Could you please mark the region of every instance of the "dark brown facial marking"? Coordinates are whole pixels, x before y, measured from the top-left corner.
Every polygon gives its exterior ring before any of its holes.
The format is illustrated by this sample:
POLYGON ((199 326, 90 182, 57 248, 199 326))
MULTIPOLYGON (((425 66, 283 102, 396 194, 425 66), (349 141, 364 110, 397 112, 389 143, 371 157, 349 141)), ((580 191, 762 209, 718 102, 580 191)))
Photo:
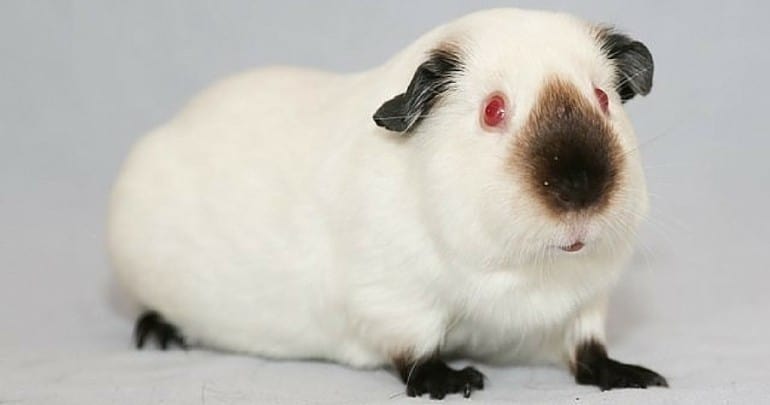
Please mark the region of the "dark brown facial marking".
POLYGON ((570 212, 593 210, 600 210, 607 206, 614 191, 618 187, 619 173, 623 163, 622 150, 613 131, 600 110, 571 84, 560 79, 549 79, 544 87, 526 125, 517 138, 511 163, 512 168, 549 211, 557 216, 570 212))

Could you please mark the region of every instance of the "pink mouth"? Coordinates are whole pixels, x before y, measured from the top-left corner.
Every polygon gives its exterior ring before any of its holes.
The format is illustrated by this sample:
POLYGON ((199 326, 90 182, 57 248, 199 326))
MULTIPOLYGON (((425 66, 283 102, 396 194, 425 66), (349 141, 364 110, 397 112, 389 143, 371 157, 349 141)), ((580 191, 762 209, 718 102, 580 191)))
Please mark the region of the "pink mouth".
POLYGON ((566 252, 570 252, 571 253, 580 251, 584 246, 585 246, 583 242, 579 241, 578 241, 568 246, 564 246, 560 247, 560 249, 566 252))

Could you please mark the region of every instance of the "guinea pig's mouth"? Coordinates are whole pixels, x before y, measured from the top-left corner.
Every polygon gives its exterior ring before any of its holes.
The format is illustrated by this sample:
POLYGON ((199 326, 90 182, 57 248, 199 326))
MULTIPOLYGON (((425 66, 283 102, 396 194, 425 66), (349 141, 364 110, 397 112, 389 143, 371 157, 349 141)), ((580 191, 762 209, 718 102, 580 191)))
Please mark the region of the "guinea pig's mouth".
POLYGON ((565 252, 572 253, 578 252, 578 251, 582 250, 585 245, 583 242, 578 240, 570 245, 566 246, 559 246, 559 249, 565 252))

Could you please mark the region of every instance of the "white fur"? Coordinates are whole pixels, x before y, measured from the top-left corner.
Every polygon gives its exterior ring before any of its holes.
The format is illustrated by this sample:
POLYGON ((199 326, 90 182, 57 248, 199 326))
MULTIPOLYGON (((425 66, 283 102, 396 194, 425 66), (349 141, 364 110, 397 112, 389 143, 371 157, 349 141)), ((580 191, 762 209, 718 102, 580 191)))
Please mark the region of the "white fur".
POLYGON ((646 194, 633 132, 616 94, 611 92, 611 121, 628 156, 622 174, 624 181, 610 209, 598 217, 563 224, 550 219, 504 164, 546 77, 559 75, 591 98, 594 84, 611 90, 614 71, 600 50, 590 25, 567 15, 517 10, 491 10, 474 14, 433 30, 381 67, 360 74, 342 75, 289 68, 272 68, 242 74, 219 83, 195 99, 171 122, 145 136, 133 149, 115 186, 110 213, 109 234, 112 259, 125 288, 143 305, 159 312, 180 328, 187 338, 209 346, 278 358, 321 358, 361 367, 380 366, 405 353, 418 357, 440 351, 493 361, 569 359, 575 343, 590 337, 603 340, 604 298, 631 250, 631 236, 646 208, 646 194), (448 40, 462 49, 467 67, 452 96, 445 97, 408 138, 375 126, 371 116, 383 102, 404 91, 416 67, 424 60, 429 50, 448 40), (504 134, 487 133, 479 126, 479 107, 491 91, 504 91, 514 104, 512 120, 504 134), (588 230, 584 251, 568 254, 552 246, 569 244, 575 228, 588 230))

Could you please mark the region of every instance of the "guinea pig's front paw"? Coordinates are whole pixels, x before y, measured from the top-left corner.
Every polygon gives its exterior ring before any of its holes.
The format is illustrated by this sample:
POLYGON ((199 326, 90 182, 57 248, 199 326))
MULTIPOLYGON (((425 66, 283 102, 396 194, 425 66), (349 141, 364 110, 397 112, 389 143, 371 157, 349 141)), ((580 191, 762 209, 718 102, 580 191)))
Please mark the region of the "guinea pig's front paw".
POLYGON ((666 379, 658 373, 643 367, 619 362, 608 357, 606 350, 603 344, 596 341, 589 341, 579 346, 576 351, 576 361, 574 365, 575 379, 579 384, 596 385, 603 391, 618 388, 645 388, 654 386, 669 387, 666 379))
POLYGON ((432 399, 443 399, 447 394, 462 393, 464 397, 469 398, 473 390, 481 390, 484 386, 484 375, 473 367, 466 367, 460 370, 454 370, 441 360, 433 359, 424 363, 415 365, 406 374, 406 392, 408 396, 413 397, 428 393, 432 399))
POLYGON ((582 372, 577 372, 576 379, 578 383, 583 384, 598 385, 603 391, 617 388, 644 388, 655 386, 668 387, 668 383, 664 377, 657 373, 644 367, 622 363, 608 358, 601 364, 596 365, 590 369, 584 368, 582 372))
POLYGON ((622 363, 609 358, 605 358, 592 364, 579 364, 575 376, 576 381, 580 384, 595 385, 604 391, 616 388, 645 388, 653 386, 668 387, 668 384, 665 378, 656 372, 640 366, 622 363))

